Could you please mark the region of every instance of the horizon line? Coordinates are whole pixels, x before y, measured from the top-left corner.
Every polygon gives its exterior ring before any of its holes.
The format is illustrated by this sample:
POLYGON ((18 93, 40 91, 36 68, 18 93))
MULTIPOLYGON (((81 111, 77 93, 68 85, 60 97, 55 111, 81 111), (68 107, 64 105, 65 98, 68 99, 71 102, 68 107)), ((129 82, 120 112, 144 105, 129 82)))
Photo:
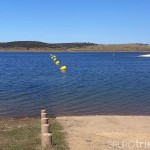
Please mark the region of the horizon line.
POLYGON ((134 44, 149 45, 150 45, 150 44, 146 43, 139 43, 141 42, 135 43, 137 42, 133 43, 134 42, 128 43, 102 43, 88 42, 54 42, 56 43, 52 42, 52 43, 42 41, 30 40, 17 40, 19 41, 15 40, 17 41, 11 41, 1 42, 0 40, 0 43, 6 43, 21 42, 38 42, 48 44, 64 44, 79 43, 87 43, 101 45, 121 45, 126 44, 124 45, 128 44, 132 44, 130 45, 134 44))

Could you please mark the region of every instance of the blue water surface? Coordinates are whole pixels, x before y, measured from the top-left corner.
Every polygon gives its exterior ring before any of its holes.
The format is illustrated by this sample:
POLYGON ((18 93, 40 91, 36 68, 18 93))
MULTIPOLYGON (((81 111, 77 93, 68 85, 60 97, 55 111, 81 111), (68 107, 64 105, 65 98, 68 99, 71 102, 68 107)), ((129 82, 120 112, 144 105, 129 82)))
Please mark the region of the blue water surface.
POLYGON ((116 115, 150 115, 150 58, 138 57, 139 55, 147 53, 103 53, 99 52, 93 53, 51 53, 56 55, 61 64, 59 67, 50 59, 50 53, 37 53, 0 53, 0 115, 19 116, 36 116, 40 114, 40 108, 47 108, 48 114, 52 116, 65 115, 102 115, 100 114, 109 115, 107 114, 116 115), (58 68, 62 65, 67 65, 67 72, 61 72, 58 68))

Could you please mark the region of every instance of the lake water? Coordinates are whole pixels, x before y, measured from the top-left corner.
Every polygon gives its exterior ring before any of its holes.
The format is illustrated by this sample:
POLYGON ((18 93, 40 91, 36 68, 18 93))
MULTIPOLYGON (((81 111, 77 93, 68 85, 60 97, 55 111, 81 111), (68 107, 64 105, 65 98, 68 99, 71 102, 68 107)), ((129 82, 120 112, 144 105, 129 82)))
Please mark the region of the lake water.
POLYGON ((61 63, 61 65, 65 65, 68 67, 67 72, 63 73, 59 70, 59 66, 56 66, 50 58, 50 53, 0 53, 0 116, 6 115, 13 116, 36 116, 40 114, 40 108, 47 108, 48 114, 52 116, 63 115, 99 115, 103 114, 108 115, 108 114, 115 115, 150 115, 150 58, 138 57, 139 55, 148 53, 53 53, 61 63))

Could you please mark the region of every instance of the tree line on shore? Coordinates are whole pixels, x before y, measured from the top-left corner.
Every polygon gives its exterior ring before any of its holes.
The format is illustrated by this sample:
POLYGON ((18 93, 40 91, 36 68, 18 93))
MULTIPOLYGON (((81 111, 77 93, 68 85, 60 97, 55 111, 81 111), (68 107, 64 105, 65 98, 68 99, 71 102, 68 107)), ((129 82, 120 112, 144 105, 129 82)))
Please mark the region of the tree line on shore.
POLYGON ((57 49, 62 48, 68 48, 66 49, 71 48, 77 47, 81 48, 79 47, 92 46, 97 44, 91 43, 47 43, 35 41, 15 41, 13 42, 1 42, 0 44, 0 48, 18 48, 16 47, 23 48, 28 48, 26 49, 33 48, 55 48, 53 49, 59 48, 57 49))
POLYGON ((36 41, 16 41, 12 42, 0 42, 0 51, 42 51, 40 52, 47 51, 54 51, 75 52, 81 51, 82 52, 88 51, 92 52, 99 51, 103 52, 116 51, 116 52, 123 51, 121 52, 127 51, 132 52, 136 51, 140 52, 144 51, 149 52, 150 50, 150 45, 148 44, 137 43, 121 44, 98 44, 86 42, 67 43, 47 43, 36 41))

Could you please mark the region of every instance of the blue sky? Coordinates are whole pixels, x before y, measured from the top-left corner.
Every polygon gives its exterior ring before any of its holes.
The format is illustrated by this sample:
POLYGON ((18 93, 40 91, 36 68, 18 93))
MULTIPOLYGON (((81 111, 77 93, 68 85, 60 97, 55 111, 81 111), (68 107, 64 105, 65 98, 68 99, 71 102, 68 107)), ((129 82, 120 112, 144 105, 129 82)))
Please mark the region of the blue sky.
POLYGON ((0 0, 0 42, 15 41, 22 41, 26 40, 31 41, 41 41, 50 43, 69 42, 89 42, 109 44, 126 43, 146 43, 150 44, 150 4, 150 0, 0 0))

